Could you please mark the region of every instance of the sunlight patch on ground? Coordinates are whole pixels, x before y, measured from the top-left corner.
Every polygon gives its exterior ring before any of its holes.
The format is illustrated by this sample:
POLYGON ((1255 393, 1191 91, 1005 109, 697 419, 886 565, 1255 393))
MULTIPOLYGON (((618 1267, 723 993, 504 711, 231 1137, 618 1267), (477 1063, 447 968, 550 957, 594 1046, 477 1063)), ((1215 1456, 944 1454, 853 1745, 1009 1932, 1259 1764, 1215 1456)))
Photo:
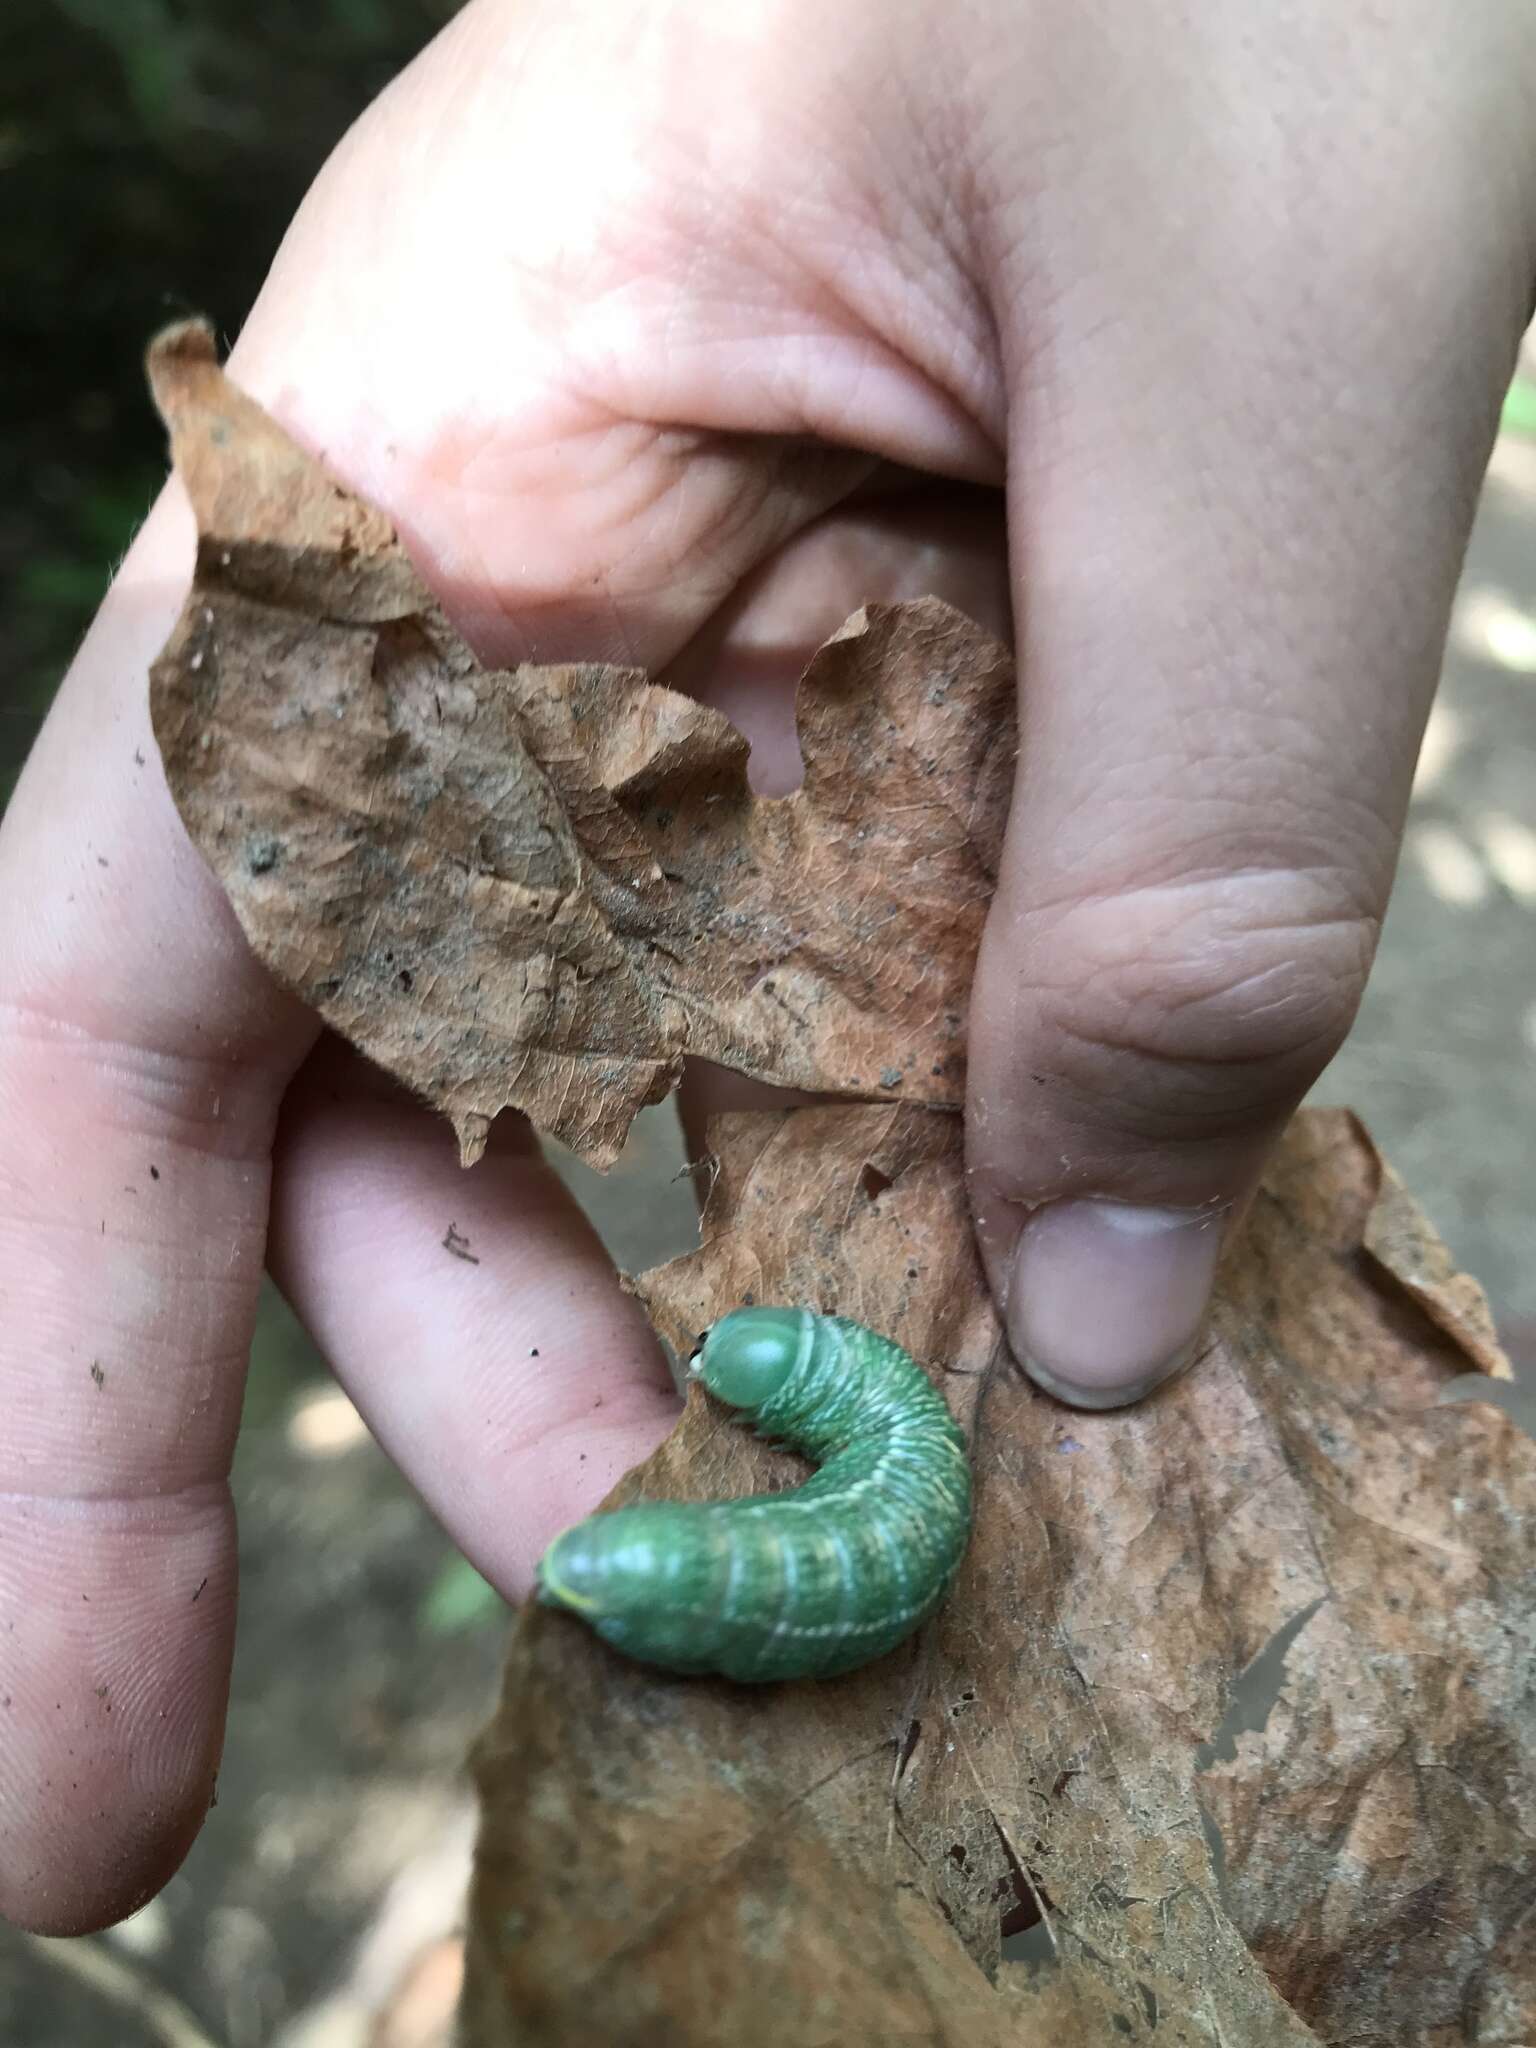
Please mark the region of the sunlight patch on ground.
POLYGON ((1490 812, 1478 816, 1475 828, 1482 852, 1495 879, 1516 900, 1529 906, 1536 906, 1536 829, 1526 822, 1503 813, 1490 812))
POLYGON ((276 2038, 273 2048, 446 2048, 462 1975, 462 1933, 476 1824, 476 1809, 468 1795, 460 1791, 427 1814, 418 1803, 380 1815, 393 1838, 388 1845, 389 1878, 381 1884, 380 1872, 370 1871, 368 1889, 378 1902, 339 1981, 315 2004, 295 2015, 276 2038), (403 1821, 404 1840, 391 1824, 403 1821))
POLYGON ((1536 618, 1490 586, 1474 586, 1465 590, 1454 609, 1451 638, 1458 649, 1471 657, 1521 675, 1536 675, 1536 618))
POLYGON ((1447 825, 1427 822, 1411 829, 1408 845, 1432 893, 1442 902, 1458 907, 1473 907, 1486 899, 1491 879, 1480 856, 1462 835, 1447 825))
POLYGON ((106 1930, 106 1940, 132 1954, 149 1957, 160 1953, 169 1943, 172 1931, 169 1911, 163 1899, 157 1896, 125 1920, 106 1930))
POLYGON ((307 1396, 294 1407, 287 1426, 288 1442, 300 1455, 312 1458, 329 1458, 341 1455, 366 1441, 369 1433, 365 1422, 351 1401, 339 1388, 325 1388, 307 1396))
POLYGON ((1489 483, 1509 498, 1519 501, 1513 509, 1525 509, 1536 503, 1536 440, 1506 433, 1495 444, 1487 473, 1489 483))

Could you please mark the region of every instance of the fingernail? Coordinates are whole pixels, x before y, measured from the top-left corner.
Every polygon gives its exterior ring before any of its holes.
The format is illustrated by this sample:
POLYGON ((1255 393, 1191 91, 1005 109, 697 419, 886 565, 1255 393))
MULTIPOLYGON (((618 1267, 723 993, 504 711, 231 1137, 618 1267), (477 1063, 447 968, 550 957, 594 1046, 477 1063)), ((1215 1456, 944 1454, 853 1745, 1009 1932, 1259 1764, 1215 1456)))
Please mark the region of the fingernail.
POLYGON ((1018 1246, 1006 1309, 1008 1339, 1022 1366, 1037 1383, 1062 1400, 1086 1408, 1114 1408, 1134 1401, 1181 1370, 1192 1358, 1222 1247, 1226 1210, 1151 1208, 1100 1200, 1071 1200, 1048 1205, 1029 1218, 1018 1246))

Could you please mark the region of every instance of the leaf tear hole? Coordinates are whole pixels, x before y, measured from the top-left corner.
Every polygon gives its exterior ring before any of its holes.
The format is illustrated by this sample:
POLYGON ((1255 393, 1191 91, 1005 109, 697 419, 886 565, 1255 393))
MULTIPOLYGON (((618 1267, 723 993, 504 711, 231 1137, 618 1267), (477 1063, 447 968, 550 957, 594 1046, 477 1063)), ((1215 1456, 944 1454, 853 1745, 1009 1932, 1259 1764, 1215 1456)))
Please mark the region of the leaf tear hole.
POLYGON ((921 1739, 922 1731, 922 1722, 914 1717, 909 1723, 899 1750, 896 1769, 896 1773, 898 1780, 905 1774, 921 1739))
POLYGON ((1194 1761, 1196 1772, 1207 1771, 1214 1763, 1235 1761, 1237 1737, 1246 1732, 1263 1733, 1284 1687, 1288 1654, 1299 1636, 1325 1603, 1325 1593, 1291 1616, 1275 1630, 1231 1685, 1226 1711, 1209 1741, 1196 1749, 1194 1761))
POLYGON ((1040 1917, 1034 1923, 1003 1935, 1000 1944, 1000 1959, 1012 1965, 1022 1964, 1038 1968, 1055 1964, 1059 1959, 1055 1944, 1044 1918, 1040 1917))
POLYGON ((993 1814, 992 1824, 1009 1869, 997 1882, 992 1896, 999 1907, 999 1931, 1002 1955, 1009 1960, 1035 1960, 1042 1956, 1054 1956, 1055 1944, 1047 1916, 1055 1910, 1054 1903, 1036 1872, 1024 1866, 1005 1830, 993 1814), (1027 1951, 1008 1946, 1028 1937, 1030 1945, 1027 1951), (1045 1946, 1034 1945, 1037 1934, 1045 1946))
POLYGON ((1000 1903, 999 1930, 1001 1938, 1006 1941, 1041 1925, 1043 1918, 1041 1903, 1029 1893, 1027 1885, 1021 1876, 1014 1874, 1010 1880, 998 1880, 1004 1892, 1004 1899, 1000 1903))
POLYGON ((860 1187, 866 1197, 871 1203, 875 1203, 893 1184, 892 1178, 884 1173, 872 1163, 866 1163, 860 1174, 860 1187))
POLYGON ((1237 1737, 1248 1732, 1262 1735, 1284 1687, 1288 1654, 1299 1636, 1327 1600, 1323 1594, 1285 1621, 1258 1651, 1231 1686, 1226 1710, 1211 1739, 1197 1748, 1194 1755, 1196 1797, 1201 1826, 1210 1860, 1217 1898, 1227 1901, 1227 1867, 1225 1842, 1218 1821, 1200 1793, 1199 1776, 1219 1762, 1235 1761, 1237 1737))

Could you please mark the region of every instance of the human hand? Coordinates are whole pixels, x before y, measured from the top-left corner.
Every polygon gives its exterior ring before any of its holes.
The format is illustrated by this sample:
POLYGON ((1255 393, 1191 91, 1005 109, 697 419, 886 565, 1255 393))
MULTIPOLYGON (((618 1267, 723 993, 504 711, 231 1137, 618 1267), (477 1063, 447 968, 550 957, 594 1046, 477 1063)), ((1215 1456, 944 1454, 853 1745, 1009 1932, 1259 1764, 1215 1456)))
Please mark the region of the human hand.
MULTIPOLYGON (((477 0, 351 134, 305 204, 231 363, 235 378, 399 524, 421 567, 489 659, 623 658, 709 695, 752 734, 768 788, 792 776, 789 694, 806 654, 859 602, 937 592, 1019 641, 1020 783, 972 1008, 969 1137, 980 1239, 1016 1347, 1042 1382, 1094 1402, 1132 1397, 1187 1352, 1221 1242, 1285 1117, 1348 1029, 1372 953, 1472 505, 1531 294, 1536 213, 1536 29, 1499 0, 1416 0, 1374 19, 1316 0, 1256 13, 1247 0, 1193 0, 1170 16, 1122 0, 711 7, 477 0)), ((229 1465, 263 1254, 377 1435, 480 1568, 515 1593, 544 1541, 654 1444, 673 1406, 646 1327, 525 1132, 507 1131, 463 1179, 445 1126, 392 1091, 265 978, 171 808, 149 731, 144 674, 179 609, 190 562, 189 519, 173 488, 144 529, 62 691, 0 834, 0 1912, 56 1933, 121 1916, 169 1876, 202 1820, 217 1763, 235 1612, 229 1465), (467 1268, 440 1247, 451 1214, 481 1260, 467 1268)))

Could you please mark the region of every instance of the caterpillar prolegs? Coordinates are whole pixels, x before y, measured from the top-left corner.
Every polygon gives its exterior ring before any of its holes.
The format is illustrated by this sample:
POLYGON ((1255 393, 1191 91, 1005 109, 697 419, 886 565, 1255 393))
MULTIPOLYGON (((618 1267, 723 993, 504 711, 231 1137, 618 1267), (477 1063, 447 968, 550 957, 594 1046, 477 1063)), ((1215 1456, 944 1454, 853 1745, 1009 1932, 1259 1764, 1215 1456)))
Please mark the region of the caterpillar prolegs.
POLYGON ((775 1495, 702 1503, 643 1502, 591 1517, 556 1538, 539 1564, 539 1598, 578 1613, 606 1641, 635 1659, 679 1673, 716 1673, 745 1682, 831 1676, 885 1655, 938 1607, 965 1549, 971 1522, 971 1476, 965 1442, 939 1394, 904 1350, 860 1323, 799 1308, 755 1307, 732 1312, 712 1327, 689 1367, 690 1374, 764 1436, 789 1444, 820 1467, 803 1485, 775 1495))

